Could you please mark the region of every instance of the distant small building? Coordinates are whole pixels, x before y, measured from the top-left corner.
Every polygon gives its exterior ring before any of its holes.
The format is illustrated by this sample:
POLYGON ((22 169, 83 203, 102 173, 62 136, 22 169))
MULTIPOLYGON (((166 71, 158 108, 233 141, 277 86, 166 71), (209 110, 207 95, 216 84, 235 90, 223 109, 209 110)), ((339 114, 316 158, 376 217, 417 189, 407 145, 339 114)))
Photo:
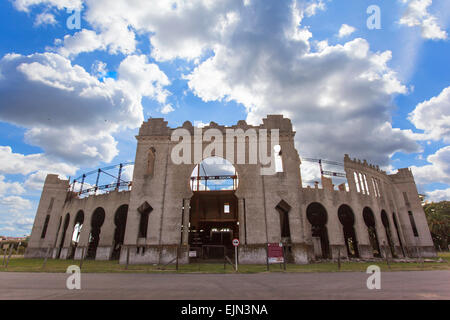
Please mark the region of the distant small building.
POLYGON ((0 237, 0 240, 5 241, 13 241, 17 242, 21 241, 25 241, 29 238, 27 236, 23 237, 8 237, 4 236, 6 237, 0 237))

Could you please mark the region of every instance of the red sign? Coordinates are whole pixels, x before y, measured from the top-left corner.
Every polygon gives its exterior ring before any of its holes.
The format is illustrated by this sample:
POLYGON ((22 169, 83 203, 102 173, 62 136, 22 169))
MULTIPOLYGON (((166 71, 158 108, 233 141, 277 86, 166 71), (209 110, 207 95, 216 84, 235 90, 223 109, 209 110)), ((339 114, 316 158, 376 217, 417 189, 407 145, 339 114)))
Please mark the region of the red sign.
POLYGON ((232 240, 233 247, 234 246, 236 247, 239 246, 239 239, 236 238, 232 240))
POLYGON ((284 263, 283 248, 281 243, 269 243, 268 246, 268 262, 271 263, 284 263))

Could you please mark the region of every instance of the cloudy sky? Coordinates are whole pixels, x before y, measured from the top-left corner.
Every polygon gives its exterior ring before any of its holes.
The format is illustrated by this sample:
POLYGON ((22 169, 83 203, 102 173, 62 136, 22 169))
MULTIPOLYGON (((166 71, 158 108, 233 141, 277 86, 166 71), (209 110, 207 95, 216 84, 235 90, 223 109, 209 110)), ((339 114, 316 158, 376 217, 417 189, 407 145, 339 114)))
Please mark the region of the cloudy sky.
MULTIPOLYGON (((185 121, 231 125, 242 119, 257 125, 266 114, 283 114, 291 119, 297 132, 296 145, 301 156, 342 161, 344 153, 378 164, 390 173, 401 167, 412 167, 420 191, 427 194, 431 200, 450 199, 450 51, 449 42, 450 2, 446 0, 305 0, 283 1, 230 0, 175 0, 169 1, 127 0, 0 0, 0 235, 20 236, 30 232, 45 175, 53 172, 67 178, 103 166, 134 160, 136 142, 134 137, 142 121, 149 117, 165 117, 171 126, 179 126, 185 121), (368 10, 372 4, 379 7, 381 28, 374 28, 377 10, 368 10), (81 12, 78 26, 76 12, 81 12)), ((304 165, 304 180, 313 179, 319 170, 304 165)))

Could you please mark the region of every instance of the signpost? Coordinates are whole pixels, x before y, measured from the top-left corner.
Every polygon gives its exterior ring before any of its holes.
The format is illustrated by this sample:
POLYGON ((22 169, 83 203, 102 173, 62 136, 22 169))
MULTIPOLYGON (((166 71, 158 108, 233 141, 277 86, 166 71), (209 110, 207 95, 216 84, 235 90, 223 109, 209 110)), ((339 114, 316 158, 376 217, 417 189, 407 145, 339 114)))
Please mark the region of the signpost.
POLYGON ((284 261, 283 247, 282 243, 269 243, 268 246, 268 262, 269 264, 278 263, 282 264, 284 261))
POLYGON ((236 238, 232 240, 232 243, 235 248, 235 268, 237 272, 238 270, 238 251, 237 251, 240 241, 239 243, 239 239, 236 238))

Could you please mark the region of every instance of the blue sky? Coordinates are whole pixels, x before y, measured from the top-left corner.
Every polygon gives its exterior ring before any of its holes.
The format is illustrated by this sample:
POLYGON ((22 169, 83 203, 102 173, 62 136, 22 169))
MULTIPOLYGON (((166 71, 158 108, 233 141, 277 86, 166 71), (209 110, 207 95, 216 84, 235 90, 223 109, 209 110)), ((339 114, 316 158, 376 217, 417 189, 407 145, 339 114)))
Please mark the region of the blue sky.
MULTIPOLYGON (((174 128, 185 121, 231 125, 242 119, 257 125, 265 115, 281 113, 292 119, 296 133, 296 144, 300 156, 342 161, 344 153, 378 164, 389 173, 403 167, 412 167, 419 190, 435 201, 450 199, 450 76, 448 26, 450 19, 450 3, 444 0, 343 0, 259 1, 251 0, 209 1, 205 0, 141 1, 73 0, 1 0, 0 5, 0 201, 0 235, 16 236, 28 234, 31 229, 46 173, 56 173, 63 177, 74 177, 96 168, 134 160, 136 142, 134 137, 142 121, 150 117, 164 117, 174 128), (381 29, 369 29, 367 7, 375 4, 380 10, 381 29), (73 13, 72 9, 80 12, 80 28, 69 29, 66 23, 73 13)), ((305 181, 317 179, 318 169, 305 163, 301 170, 305 181)))

